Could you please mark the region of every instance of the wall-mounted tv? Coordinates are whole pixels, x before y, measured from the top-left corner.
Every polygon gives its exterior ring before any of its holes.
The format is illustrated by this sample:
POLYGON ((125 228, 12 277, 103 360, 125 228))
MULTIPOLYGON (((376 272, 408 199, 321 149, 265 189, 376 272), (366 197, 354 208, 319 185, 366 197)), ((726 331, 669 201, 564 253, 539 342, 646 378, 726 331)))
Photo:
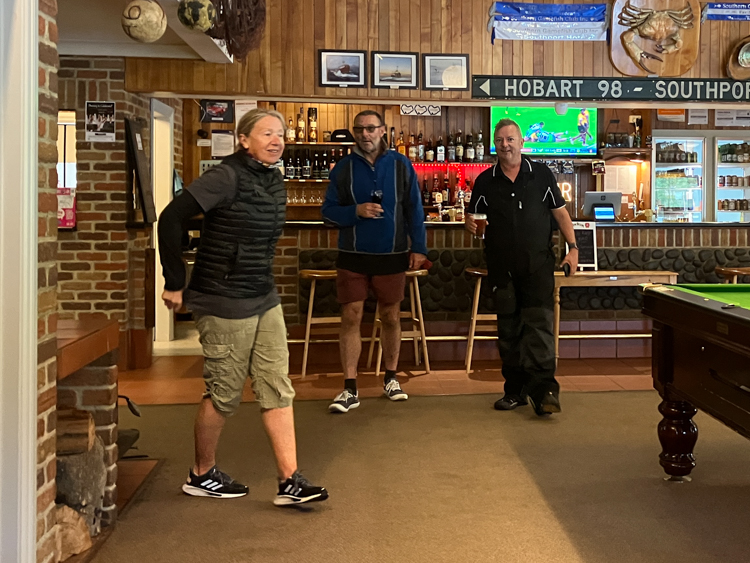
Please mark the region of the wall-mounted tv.
MULTIPOLYGON (((524 141, 522 152, 531 155, 543 155, 553 157, 573 157, 597 154, 597 109, 571 105, 564 115, 558 115, 554 107, 521 107, 491 106, 491 136, 496 125, 501 119, 510 118, 519 124, 524 141)), ((493 137, 489 137, 491 141, 491 154, 496 154, 493 137)))

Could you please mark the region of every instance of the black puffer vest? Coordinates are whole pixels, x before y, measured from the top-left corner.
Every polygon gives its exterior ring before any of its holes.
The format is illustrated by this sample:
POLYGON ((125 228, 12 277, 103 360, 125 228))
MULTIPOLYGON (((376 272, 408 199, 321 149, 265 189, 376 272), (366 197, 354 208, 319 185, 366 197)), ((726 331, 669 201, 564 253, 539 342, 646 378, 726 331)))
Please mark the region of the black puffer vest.
POLYGON ((201 234, 201 240, 188 288, 202 293, 240 299, 260 297, 268 294, 275 287, 272 269, 276 243, 281 234, 285 220, 286 192, 280 171, 275 168, 268 168, 251 158, 243 151, 239 151, 222 160, 222 165, 228 165, 235 171, 238 182, 237 196, 231 206, 213 209, 206 213, 201 234))

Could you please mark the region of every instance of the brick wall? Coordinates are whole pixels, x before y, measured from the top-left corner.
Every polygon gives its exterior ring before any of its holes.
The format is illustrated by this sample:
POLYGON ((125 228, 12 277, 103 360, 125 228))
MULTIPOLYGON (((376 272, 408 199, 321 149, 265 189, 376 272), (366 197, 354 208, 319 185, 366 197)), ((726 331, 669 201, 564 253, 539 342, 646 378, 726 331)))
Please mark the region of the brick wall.
MULTIPOLYGON (((127 210, 127 186, 124 118, 136 119, 143 126, 142 133, 145 153, 150 156, 150 98, 124 91, 124 58, 61 57, 60 66, 60 109, 76 110, 77 124, 77 230, 59 233, 59 292, 60 318, 84 319, 88 317, 104 317, 120 320, 122 330, 144 328, 145 295, 144 286, 145 267, 144 250, 152 245, 152 228, 130 229, 126 228, 127 210), (114 101, 116 105, 116 141, 111 143, 85 142, 84 125, 85 101, 114 101)), ((162 100, 175 109, 175 167, 182 172, 182 100, 162 100)), ((127 350, 121 350, 121 357, 127 357, 127 350)))
POLYGON ((57 5, 56 0, 40 0, 39 5, 38 134, 39 138, 38 151, 38 347, 37 357, 38 367, 37 377, 38 399, 37 438, 37 561, 43 563, 59 561, 58 534, 55 508, 56 442, 55 433, 56 415, 56 346, 57 304, 56 299, 57 273, 56 259, 57 247, 57 206, 56 189, 57 185, 56 164, 58 65, 57 43, 58 35, 56 23, 57 5))

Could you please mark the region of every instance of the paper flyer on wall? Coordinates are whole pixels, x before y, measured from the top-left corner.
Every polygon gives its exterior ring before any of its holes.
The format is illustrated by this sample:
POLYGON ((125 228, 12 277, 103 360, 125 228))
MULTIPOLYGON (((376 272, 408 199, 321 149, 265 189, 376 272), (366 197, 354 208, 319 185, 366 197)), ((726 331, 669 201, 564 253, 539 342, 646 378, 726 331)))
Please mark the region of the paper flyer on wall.
POLYGON ((85 140, 89 142, 115 142, 115 102, 86 101, 85 106, 85 140))
POLYGON ((214 159, 220 159, 230 155, 234 152, 235 141, 234 136, 234 132, 231 130, 211 130, 211 157, 214 159))

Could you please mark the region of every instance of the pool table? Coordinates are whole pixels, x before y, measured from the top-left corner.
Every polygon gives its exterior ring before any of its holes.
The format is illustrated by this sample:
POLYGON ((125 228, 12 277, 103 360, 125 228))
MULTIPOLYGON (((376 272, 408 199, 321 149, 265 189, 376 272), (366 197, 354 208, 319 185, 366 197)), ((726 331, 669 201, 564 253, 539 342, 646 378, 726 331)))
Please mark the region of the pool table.
POLYGON ((672 479, 686 478, 695 466, 693 451, 698 435, 698 430, 692 419, 698 408, 750 439, 750 285, 703 284, 689 285, 670 285, 644 284, 642 288, 643 298, 643 313, 653 319, 652 360, 652 375, 655 388, 663 398, 658 411, 664 416, 658 427, 658 435, 662 448, 660 464, 672 479))

